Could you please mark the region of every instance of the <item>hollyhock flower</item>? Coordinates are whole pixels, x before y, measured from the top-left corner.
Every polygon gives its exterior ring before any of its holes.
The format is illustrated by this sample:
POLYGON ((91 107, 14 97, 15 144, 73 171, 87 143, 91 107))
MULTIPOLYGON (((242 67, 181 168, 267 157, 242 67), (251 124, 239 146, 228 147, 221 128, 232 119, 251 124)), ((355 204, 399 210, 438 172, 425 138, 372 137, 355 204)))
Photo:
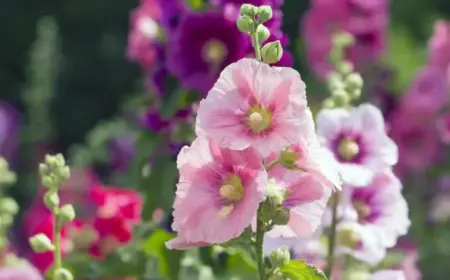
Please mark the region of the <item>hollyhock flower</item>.
POLYGON ((185 4, 185 1, 181 0, 156 0, 160 8, 161 13, 160 22, 168 34, 173 34, 179 26, 181 22, 181 19, 184 14, 188 12, 188 8, 185 4))
POLYGON ((374 273, 370 276, 368 280, 410 280, 408 277, 407 279, 403 271, 395 270, 382 270, 374 273))
POLYGON ((383 237, 380 231, 373 227, 369 227, 358 223, 345 221, 338 224, 337 229, 337 234, 336 241, 337 239, 336 254, 338 255, 343 254, 347 254, 359 260, 374 266, 382 261, 386 254, 386 248, 383 244, 383 237))
POLYGON ((156 57, 156 53, 153 47, 153 42, 157 40, 160 33, 160 28, 158 24, 158 21, 160 17, 160 8, 158 4, 155 0, 142 0, 139 7, 131 13, 131 25, 128 39, 127 54, 129 59, 139 62, 144 70, 147 71, 154 65, 156 57))
POLYGON ((343 204, 348 205, 356 210, 358 222, 363 225, 377 228, 382 231, 383 237, 382 245, 386 247, 391 247, 396 244, 398 237, 406 234, 410 225, 410 221, 408 217, 408 206, 401 192, 402 188, 401 183, 390 170, 377 173, 369 185, 363 188, 353 188, 347 185, 344 190, 343 204))
POLYGON ((386 134, 384 121, 380 110, 374 106, 369 104, 363 104, 348 111, 344 109, 332 109, 322 110, 317 117, 317 132, 320 142, 332 151, 336 159, 340 162, 341 166, 340 170, 343 182, 355 186, 365 186, 371 181, 376 172, 385 170, 397 163, 398 157, 398 150, 396 145, 386 134))
POLYGON ((434 30, 434 34, 430 39, 428 43, 429 61, 430 64, 438 68, 446 74, 447 79, 447 83, 450 83, 450 54, 448 50, 450 49, 450 22, 441 20, 439 20, 435 23, 434 30))
POLYGON ((396 245, 395 249, 402 251, 405 255, 404 259, 402 260, 400 264, 396 265, 392 269, 400 270, 404 272, 406 280, 418 280, 422 279, 421 273, 417 266, 417 262, 419 258, 419 253, 415 245, 408 242, 401 241, 396 245))
POLYGON ((178 156, 177 163, 180 174, 180 180, 177 186, 176 196, 174 204, 174 221, 172 225, 173 230, 178 232, 177 238, 166 243, 168 248, 183 249, 190 245, 213 244, 221 244, 239 236, 250 224, 256 215, 259 204, 264 198, 264 189, 267 183, 267 174, 260 158, 253 150, 249 149, 238 151, 233 151, 219 146, 214 142, 205 137, 198 137, 190 147, 184 147, 178 156))
POLYGON ((439 118, 437 121, 437 128, 440 135, 440 138, 442 142, 446 144, 450 144, 450 114, 447 113, 439 118))
POLYGON ((144 126, 151 131, 156 132, 161 132, 161 131, 169 129, 171 125, 171 123, 170 119, 164 119, 163 117, 157 108, 155 108, 147 111, 144 118, 144 126))
POLYGON ((395 170, 398 175, 402 174, 407 171, 415 171, 419 172, 424 170, 434 162, 436 161, 439 153, 440 141, 436 125, 436 118, 427 112, 423 113, 423 111, 411 110, 400 107, 393 117, 389 127, 389 134, 398 146, 399 152, 399 160, 395 170))
MULTIPOLYGON (((290 215, 287 225, 281 226, 275 226, 271 231, 266 234, 270 237, 277 237, 292 238, 296 237, 301 238, 310 237, 319 226, 332 190, 330 187, 326 188, 319 179, 312 175, 307 173, 296 171, 278 169, 278 170, 269 173, 270 178, 269 185, 273 184, 275 187, 283 189, 288 194, 283 202, 283 206, 289 210, 290 215)), ((270 188, 274 186, 267 186, 270 188)))
POLYGON ((253 59, 245 58, 228 66, 222 73, 220 77, 206 98, 201 101, 197 116, 196 131, 198 135, 207 135, 223 146, 235 150, 242 150, 252 146, 263 156, 267 156, 273 152, 277 152, 289 145, 298 143, 309 120, 307 116, 307 106, 305 90, 305 85, 296 71, 290 68, 278 67, 272 67, 253 59))
POLYGON ((246 42, 245 35, 238 30, 234 21, 227 20, 220 12, 209 11, 201 13, 188 12, 182 17, 181 22, 168 43, 167 66, 170 72, 179 79, 185 88, 197 90, 201 93, 206 94, 212 87, 222 69, 231 63, 236 61, 246 55, 247 45, 242 42, 246 42))
POLYGON ((132 160, 135 154, 134 139, 129 135, 125 135, 127 136, 118 137, 110 141, 109 145, 110 155, 110 163, 113 170, 122 171, 126 171, 130 166, 132 160))
POLYGON ((0 101, 0 155, 5 158, 9 162, 11 162, 15 156, 17 148, 19 132, 19 113, 9 104, 5 102, 0 101))
POLYGON ((0 280, 42 280, 44 279, 39 271, 34 267, 30 265, 20 265, 22 266, 8 267, 1 267, 0 270, 0 280))
POLYGON ((383 52, 385 48, 385 38, 384 34, 388 23, 388 1, 373 1, 339 0, 335 1, 325 0, 318 0, 313 2, 313 4, 310 9, 303 18, 301 25, 302 34, 305 38, 307 58, 314 71, 321 77, 325 77, 333 69, 327 58, 332 46, 332 37, 334 32, 341 31, 346 31, 354 36, 356 42, 353 46, 349 48, 347 58, 358 67, 364 63, 376 60, 383 52))

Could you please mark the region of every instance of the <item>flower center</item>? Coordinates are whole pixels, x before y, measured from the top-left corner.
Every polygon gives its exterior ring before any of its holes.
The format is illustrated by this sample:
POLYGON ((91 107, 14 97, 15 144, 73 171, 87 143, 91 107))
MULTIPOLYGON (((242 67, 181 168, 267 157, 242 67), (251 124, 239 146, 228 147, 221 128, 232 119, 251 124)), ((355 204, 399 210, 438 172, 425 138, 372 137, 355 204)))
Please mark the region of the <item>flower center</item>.
POLYGON ((360 241, 360 237, 353 230, 349 228, 343 228, 337 232, 337 240, 338 244, 354 249, 357 247, 360 241))
POLYGON ((358 217, 360 221, 363 220, 369 216, 370 216, 371 212, 370 206, 365 203, 364 201, 358 200, 352 203, 354 208, 358 214, 358 217))
POLYGON ((253 106, 249 111, 247 115, 247 124, 251 131, 255 133, 260 133, 268 129, 270 125, 272 117, 272 113, 268 110, 259 106, 253 106))
POLYGON ((353 140, 349 139, 343 139, 339 144, 338 150, 339 154, 344 160, 349 161, 353 160, 359 153, 360 151, 359 145, 353 140))
POLYGON ((242 183, 239 177, 234 174, 230 176, 220 188, 219 190, 220 196, 228 202, 233 203, 237 202, 241 200, 243 196, 243 191, 244 191, 242 183))
POLYGON ((138 25, 138 27, 141 33, 148 39, 156 39, 159 33, 159 27, 158 25, 152 18, 148 17, 143 17, 139 20, 138 25))
POLYGON ((215 39, 212 39, 207 42, 206 43, 203 48, 203 57, 206 62, 214 64, 218 64, 222 63, 225 58, 227 54, 227 49, 224 43, 220 41, 215 39))

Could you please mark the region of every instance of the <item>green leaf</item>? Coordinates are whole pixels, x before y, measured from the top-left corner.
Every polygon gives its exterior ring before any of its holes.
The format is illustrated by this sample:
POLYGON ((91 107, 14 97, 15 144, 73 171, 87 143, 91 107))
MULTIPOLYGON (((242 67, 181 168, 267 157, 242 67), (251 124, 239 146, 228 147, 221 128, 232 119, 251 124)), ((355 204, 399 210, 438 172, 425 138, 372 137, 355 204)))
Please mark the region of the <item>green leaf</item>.
POLYGON ((293 280, 327 280, 327 278, 323 272, 317 268, 312 265, 307 264, 304 260, 292 260, 286 265, 280 268, 280 270, 284 275, 289 277, 293 280))
POLYGON ((180 267, 180 262, 183 255, 183 251, 172 250, 168 250, 165 245, 165 242, 175 237, 175 235, 161 229, 159 229, 154 231, 152 235, 146 240, 142 244, 142 249, 147 255, 156 257, 158 260, 158 271, 161 276, 167 277, 171 280, 178 280, 179 273, 180 267))
POLYGON ((226 266, 230 277, 237 277, 240 279, 255 279, 255 275, 257 274, 257 269, 256 264, 248 252, 241 249, 227 249, 228 254, 226 266))

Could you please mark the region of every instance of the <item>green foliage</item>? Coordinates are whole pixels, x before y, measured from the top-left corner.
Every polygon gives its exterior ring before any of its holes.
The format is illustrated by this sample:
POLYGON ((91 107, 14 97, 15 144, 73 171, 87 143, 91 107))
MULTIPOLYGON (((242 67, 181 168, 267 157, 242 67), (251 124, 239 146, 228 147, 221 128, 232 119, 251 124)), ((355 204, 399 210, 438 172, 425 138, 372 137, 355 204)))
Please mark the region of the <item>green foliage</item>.
POLYGON ((142 248, 146 255, 155 257, 157 260, 158 271, 159 275, 171 280, 177 280, 179 275, 180 267, 180 262, 183 255, 183 251, 172 250, 168 250, 164 243, 175 237, 175 235, 161 229, 159 229, 154 231, 150 237, 142 243, 142 248))
POLYGON ((313 266, 308 264, 304 261, 300 260, 292 260, 286 265, 280 268, 280 271, 291 280, 327 280, 325 274, 317 268, 313 266))

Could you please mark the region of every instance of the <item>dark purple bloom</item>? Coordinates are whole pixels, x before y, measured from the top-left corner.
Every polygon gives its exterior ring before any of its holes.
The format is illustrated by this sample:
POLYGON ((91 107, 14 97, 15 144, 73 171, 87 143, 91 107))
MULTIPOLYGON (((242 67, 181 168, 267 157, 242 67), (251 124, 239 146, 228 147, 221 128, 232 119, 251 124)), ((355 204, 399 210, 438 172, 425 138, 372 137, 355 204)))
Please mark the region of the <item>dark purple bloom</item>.
POLYGON ((179 26, 182 15, 188 11, 188 9, 183 0, 156 0, 160 6, 161 12, 160 24, 170 33, 171 33, 179 26))
POLYGON ((163 118, 157 109, 150 109, 146 114, 144 118, 144 126, 148 129, 154 132, 159 132, 170 127, 171 123, 171 121, 163 118))
POLYGON ((201 13, 190 12, 185 15, 169 43, 167 57, 167 66, 171 73, 179 79, 185 88, 196 90, 204 94, 208 92, 213 85, 222 69, 226 66, 246 56, 250 41, 237 29, 234 21, 227 20, 221 12, 208 11, 201 13))
POLYGON ((135 154, 135 150, 133 140, 133 138, 129 136, 123 136, 112 140, 109 144, 110 152, 111 160, 110 158, 112 168, 116 170, 123 171, 127 170, 135 154))
POLYGON ((19 112, 9 104, 5 102, 0 102, 0 155, 8 161, 12 161, 15 156, 17 149, 18 145, 19 129, 20 128, 19 121, 19 112))

